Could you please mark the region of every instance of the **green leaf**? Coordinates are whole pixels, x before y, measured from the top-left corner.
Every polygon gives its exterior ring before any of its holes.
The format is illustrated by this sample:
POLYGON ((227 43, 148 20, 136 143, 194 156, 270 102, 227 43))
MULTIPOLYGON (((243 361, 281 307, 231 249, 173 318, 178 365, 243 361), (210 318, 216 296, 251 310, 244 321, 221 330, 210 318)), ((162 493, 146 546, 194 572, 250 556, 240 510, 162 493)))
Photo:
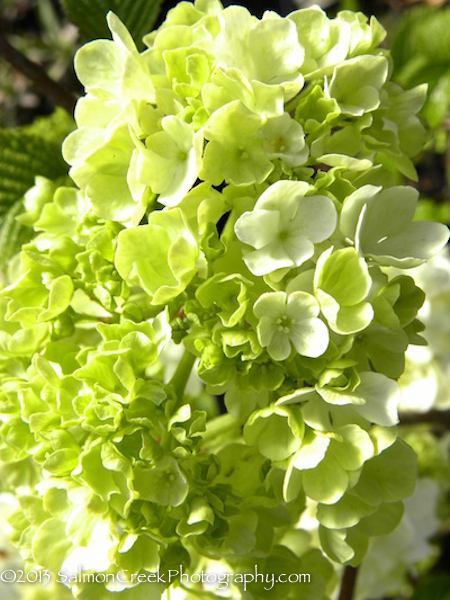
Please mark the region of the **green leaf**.
POLYGON ((43 137, 16 129, 17 130, 0 130, 0 215, 4 214, 12 204, 22 197, 27 190, 33 186, 36 175, 40 175, 51 179, 55 179, 67 173, 67 166, 62 158, 59 144, 43 137))
POLYGON ((55 179, 67 174, 67 166, 61 155, 60 145, 67 134, 73 129, 75 124, 72 118, 61 109, 57 109, 50 117, 41 117, 30 125, 15 129, 0 130, 0 217, 4 216, 0 223, 0 269, 4 269, 9 260, 31 236, 31 230, 18 223, 15 218, 23 211, 22 197, 35 183, 36 176, 43 176, 49 179, 55 179))
POLYGON ((60 0, 67 17, 79 28, 82 36, 86 39, 108 39, 110 34, 106 22, 107 11, 113 11, 123 22, 139 46, 143 47, 141 41, 144 35, 151 31, 158 16, 162 0, 60 0))
POLYGON ((23 244, 30 240, 32 233, 31 229, 21 224, 16 220, 16 216, 22 212, 23 208, 23 202, 19 201, 12 205, 3 217, 0 223, 0 270, 3 270, 8 262, 20 249, 23 244))
POLYGON ((38 136, 50 142, 54 142, 58 144, 62 143, 63 139, 75 128, 75 123, 73 118, 62 108, 56 108, 54 112, 51 115, 38 118, 29 125, 24 126, 20 128, 20 132, 38 136))
POLYGON ((427 579, 427 580, 419 585, 411 599, 412 600, 450 600, 450 576, 446 575, 439 575, 427 579))
POLYGON ((450 44, 446 33, 450 24, 450 9, 437 10, 430 6, 420 6, 406 12, 395 32, 392 43, 392 56, 398 81, 403 85, 409 87, 425 82, 435 82, 450 65, 450 44))

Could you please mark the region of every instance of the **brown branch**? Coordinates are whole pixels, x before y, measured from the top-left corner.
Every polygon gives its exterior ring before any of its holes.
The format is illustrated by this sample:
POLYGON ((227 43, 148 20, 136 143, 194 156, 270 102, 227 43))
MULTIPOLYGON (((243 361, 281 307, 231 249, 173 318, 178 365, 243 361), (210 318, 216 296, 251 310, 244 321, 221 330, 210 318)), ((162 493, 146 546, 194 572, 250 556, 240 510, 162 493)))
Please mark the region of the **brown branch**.
POLYGON ((450 429, 450 411, 432 410, 426 413, 402 413, 400 416, 400 425, 429 424, 439 426, 440 429, 450 429))
POLYGON ((39 65, 30 60, 8 42, 0 27, 0 57, 6 61, 16 70, 21 73, 33 82, 37 89, 56 105, 62 107, 72 116, 76 100, 74 95, 48 76, 44 69, 39 65))
POLYGON ((339 598, 339 600, 353 600, 356 584, 358 569, 350 566, 346 566, 344 572, 341 584, 341 588, 339 598))

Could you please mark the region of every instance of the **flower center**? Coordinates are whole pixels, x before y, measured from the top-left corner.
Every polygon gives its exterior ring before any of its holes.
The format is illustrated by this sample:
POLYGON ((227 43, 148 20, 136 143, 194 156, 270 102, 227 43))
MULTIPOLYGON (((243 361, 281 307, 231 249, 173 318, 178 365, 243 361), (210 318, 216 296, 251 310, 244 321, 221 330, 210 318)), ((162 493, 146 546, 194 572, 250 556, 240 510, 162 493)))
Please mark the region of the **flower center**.
POLYGON ((285 138, 281 137, 277 139, 274 145, 276 151, 280 153, 281 153, 285 152, 286 148, 286 144, 284 139, 285 138))
POLYGON ((238 147, 238 157, 244 160, 248 159, 249 158, 249 154, 248 153, 245 149, 244 147, 240 147, 239 149, 238 147))
POLYGON ((170 483, 174 483, 176 479, 176 478, 173 472, 169 470, 165 470, 167 471, 164 471, 164 479, 165 479, 170 483))
POLYGON ((284 315, 282 316, 277 318, 276 323, 278 330, 283 332, 284 333, 289 333, 291 324, 291 320, 288 316, 284 315))

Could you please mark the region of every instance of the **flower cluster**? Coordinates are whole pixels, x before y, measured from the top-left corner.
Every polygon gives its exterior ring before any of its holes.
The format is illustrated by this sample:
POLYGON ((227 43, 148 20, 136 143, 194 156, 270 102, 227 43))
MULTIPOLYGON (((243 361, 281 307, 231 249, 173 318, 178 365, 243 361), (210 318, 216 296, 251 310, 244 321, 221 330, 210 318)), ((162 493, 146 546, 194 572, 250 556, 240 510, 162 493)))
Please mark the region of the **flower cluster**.
MULTIPOLYGON (((238 5, 223 9, 217 0, 177 4, 160 28, 144 38, 147 49, 139 54, 128 31, 113 13, 107 16, 113 40, 95 40, 78 50, 75 69, 87 92, 76 106, 77 129, 64 141, 63 150, 75 187, 54 188, 42 179, 27 196, 21 220, 34 228, 35 237, 22 248, 0 297, 3 316, 0 339, 0 451, 4 486, 18 495, 19 508, 12 518, 15 542, 28 562, 45 568, 135 573, 183 567, 194 571, 207 560, 223 560, 236 572, 246 572, 249 564, 313 573, 314 584, 304 592, 304 600, 327 600, 335 580, 330 560, 355 565, 363 558, 370 537, 390 531, 402 517, 402 500, 414 491, 415 455, 397 436, 398 378, 403 371, 407 344, 420 342, 421 325, 416 317, 425 295, 403 271, 425 262, 445 246, 449 231, 441 224, 413 221, 418 195, 413 188, 395 185, 395 170, 414 178, 412 156, 420 150, 426 134, 417 116, 425 97, 423 86, 406 92, 389 81, 389 54, 378 47, 385 33, 377 21, 346 10, 330 20, 320 8, 301 9, 284 18, 268 11, 259 21, 238 5), (292 532, 308 501, 316 502, 321 549, 311 548, 292 532), (223 394, 227 413, 216 417, 212 395, 223 394), (185 349, 174 374, 169 373, 175 344, 185 349), (185 388, 193 365, 203 385, 185 388)), ((166 586, 129 581, 122 586, 123 599, 160 598, 166 586)), ((73 595, 87 600, 105 592, 98 585, 72 584, 73 595)), ((268 592, 255 583, 241 597, 254 600, 267 599, 268 592)), ((295 585, 282 588, 287 600, 299 597, 295 585)))

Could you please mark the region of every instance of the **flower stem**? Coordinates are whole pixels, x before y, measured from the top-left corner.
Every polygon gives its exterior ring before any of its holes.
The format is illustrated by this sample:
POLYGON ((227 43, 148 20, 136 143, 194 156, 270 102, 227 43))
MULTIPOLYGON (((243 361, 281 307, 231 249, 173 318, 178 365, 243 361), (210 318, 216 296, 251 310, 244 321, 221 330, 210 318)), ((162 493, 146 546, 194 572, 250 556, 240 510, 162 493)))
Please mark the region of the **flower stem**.
POLYGON ((339 600, 353 600, 356 587, 356 582, 358 570, 354 567, 350 566, 346 566, 344 572, 341 584, 341 589, 339 597, 339 600))
POLYGON ((196 357, 185 348, 184 353, 170 382, 173 387, 178 398, 178 404, 181 405, 185 389, 191 373, 196 357))

